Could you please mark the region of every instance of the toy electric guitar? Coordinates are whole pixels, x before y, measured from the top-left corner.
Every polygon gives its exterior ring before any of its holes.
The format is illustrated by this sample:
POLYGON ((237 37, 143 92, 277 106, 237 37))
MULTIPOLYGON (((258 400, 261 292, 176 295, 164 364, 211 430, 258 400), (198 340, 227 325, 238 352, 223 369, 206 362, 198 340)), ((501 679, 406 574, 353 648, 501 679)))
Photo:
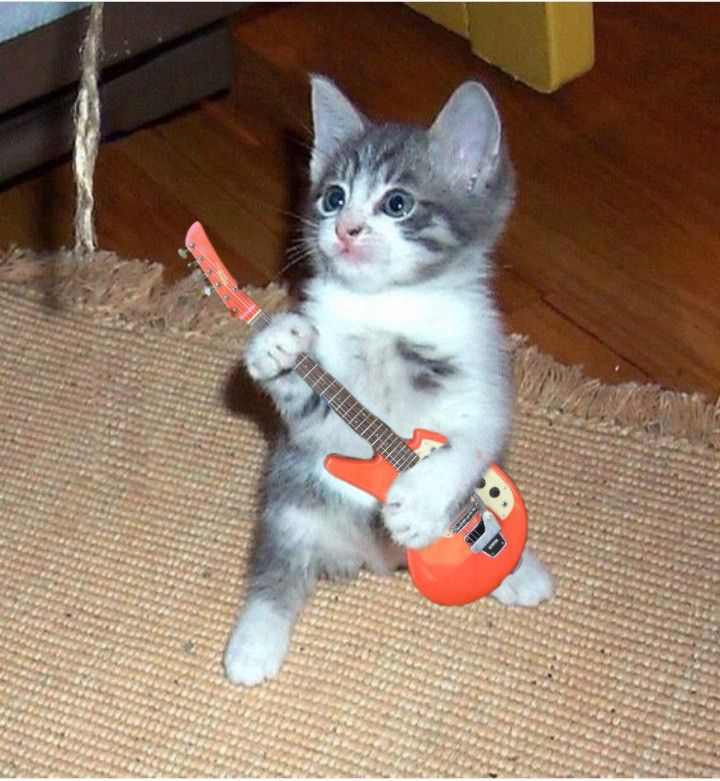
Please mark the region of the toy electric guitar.
MULTIPOLYGON (((497 465, 492 465, 455 518, 451 520, 447 533, 429 546, 420 550, 406 550, 410 576, 418 590, 431 601, 445 605, 461 605, 483 597, 495 589, 517 565, 526 542, 527 516, 523 499, 511 479, 497 465)), ((335 379, 306 353, 299 355, 294 369, 307 384, 326 401, 347 424, 373 447, 376 456, 366 460, 331 454, 324 461, 325 469, 335 477, 368 493, 383 503, 395 478, 447 443, 447 438, 438 433, 417 429, 410 440, 404 440, 368 410, 335 379)), ((187 232, 185 244, 210 283, 206 293, 216 292, 234 317, 247 323, 258 333, 272 322, 251 298, 242 292, 217 255, 200 223, 196 221, 187 232)))

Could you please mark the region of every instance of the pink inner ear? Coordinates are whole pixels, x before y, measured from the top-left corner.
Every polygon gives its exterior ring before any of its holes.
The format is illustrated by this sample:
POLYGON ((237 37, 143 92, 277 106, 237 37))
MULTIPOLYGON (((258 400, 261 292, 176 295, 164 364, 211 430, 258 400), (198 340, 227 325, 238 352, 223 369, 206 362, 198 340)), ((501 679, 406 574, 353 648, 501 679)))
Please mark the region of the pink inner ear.
POLYGON ((498 155, 501 129, 498 115, 492 100, 486 91, 478 83, 466 83, 457 89, 438 116, 430 131, 431 149, 440 160, 443 166, 453 177, 468 180, 478 175, 487 164, 498 155))
POLYGON ((471 151, 468 144, 460 147, 457 153, 457 157, 459 161, 464 162, 470 159, 471 155, 471 151))

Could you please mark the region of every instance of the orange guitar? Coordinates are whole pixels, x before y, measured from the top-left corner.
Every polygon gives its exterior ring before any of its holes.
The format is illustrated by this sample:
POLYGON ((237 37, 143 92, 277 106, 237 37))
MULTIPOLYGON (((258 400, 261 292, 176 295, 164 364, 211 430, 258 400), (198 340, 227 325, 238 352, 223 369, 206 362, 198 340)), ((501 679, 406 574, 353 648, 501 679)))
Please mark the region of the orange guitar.
MULTIPOLYGON (((422 550, 407 550, 407 560, 411 577, 418 590, 431 601, 445 605, 461 605, 485 596, 495 589, 517 565, 526 542, 527 516, 523 499, 511 479, 497 465, 492 465, 441 538, 422 550)), ((339 416, 373 447, 376 456, 366 460, 331 454, 325 459, 324 466, 330 474, 368 493, 383 503, 395 478, 447 443, 447 438, 438 433, 417 429, 410 440, 404 440, 368 410, 335 379, 307 354, 298 355, 295 370, 309 386, 323 398, 339 416)), ((239 287, 217 255, 200 223, 196 222, 189 229, 184 243, 210 282, 208 294, 215 289, 234 318, 242 320, 259 333, 271 323, 270 319, 239 287)))

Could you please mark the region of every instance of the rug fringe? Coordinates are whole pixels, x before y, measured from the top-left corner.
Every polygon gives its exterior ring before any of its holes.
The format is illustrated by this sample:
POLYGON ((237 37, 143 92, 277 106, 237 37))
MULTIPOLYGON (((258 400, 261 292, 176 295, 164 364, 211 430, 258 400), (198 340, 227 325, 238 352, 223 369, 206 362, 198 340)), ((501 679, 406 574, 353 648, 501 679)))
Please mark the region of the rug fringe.
POLYGON ((513 357, 514 379, 519 402, 533 405, 560 413, 568 413, 580 418, 603 421, 626 429, 631 428, 662 436, 675 436, 712 447, 720 446, 720 397, 714 405, 701 393, 688 393, 666 390, 658 385, 630 382, 610 385, 585 375, 581 366, 565 366, 527 343, 526 337, 514 333, 510 338, 510 351, 513 357))
MULTIPOLYGON (((66 311, 84 311, 130 328, 158 328, 179 333, 231 340, 240 347, 246 340, 250 331, 238 327, 215 296, 201 296, 204 278, 200 271, 171 285, 164 282, 162 265, 138 260, 123 260, 113 253, 101 251, 91 260, 77 260, 70 250, 44 255, 14 246, 0 254, 0 284, 11 286, 21 295, 44 299, 53 307, 66 311)), ((527 343, 526 337, 515 334, 508 339, 519 403, 536 405, 546 410, 663 436, 674 436, 711 447, 720 446, 720 398, 713 405, 700 393, 691 394, 665 390, 658 385, 629 382, 612 386, 587 377, 580 366, 565 366, 527 343)), ((249 286, 242 288, 268 312, 278 312, 291 305, 286 286, 272 283, 263 289, 249 286)))
MULTIPOLYGON (((202 272, 197 271, 172 284, 164 282, 162 264, 133 259, 122 259, 112 252, 100 251, 93 256, 78 258, 69 250, 43 254, 13 246, 0 255, 0 284, 11 285, 24 296, 43 297, 55 308, 65 311, 92 311, 93 315, 120 322, 129 327, 151 327, 189 334, 202 334, 216 339, 228 337, 241 346, 250 334, 237 326, 216 296, 204 297, 201 292, 206 283, 202 272)), ((287 289, 283 286, 273 283, 263 288, 246 286, 242 289, 269 312, 277 312, 289 306, 287 289)))

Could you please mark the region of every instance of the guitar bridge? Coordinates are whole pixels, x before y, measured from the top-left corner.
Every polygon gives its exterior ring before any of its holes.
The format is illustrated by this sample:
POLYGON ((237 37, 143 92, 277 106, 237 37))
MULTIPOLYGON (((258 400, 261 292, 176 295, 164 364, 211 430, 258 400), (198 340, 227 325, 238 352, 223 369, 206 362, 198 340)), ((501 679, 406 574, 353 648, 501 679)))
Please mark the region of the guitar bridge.
POLYGON ((471 553, 478 553, 482 551, 491 557, 495 557, 505 545, 505 540, 501 533, 501 526, 495 517, 489 510, 485 510, 482 514, 481 519, 465 538, 466 542, 471 545, 471 553))

